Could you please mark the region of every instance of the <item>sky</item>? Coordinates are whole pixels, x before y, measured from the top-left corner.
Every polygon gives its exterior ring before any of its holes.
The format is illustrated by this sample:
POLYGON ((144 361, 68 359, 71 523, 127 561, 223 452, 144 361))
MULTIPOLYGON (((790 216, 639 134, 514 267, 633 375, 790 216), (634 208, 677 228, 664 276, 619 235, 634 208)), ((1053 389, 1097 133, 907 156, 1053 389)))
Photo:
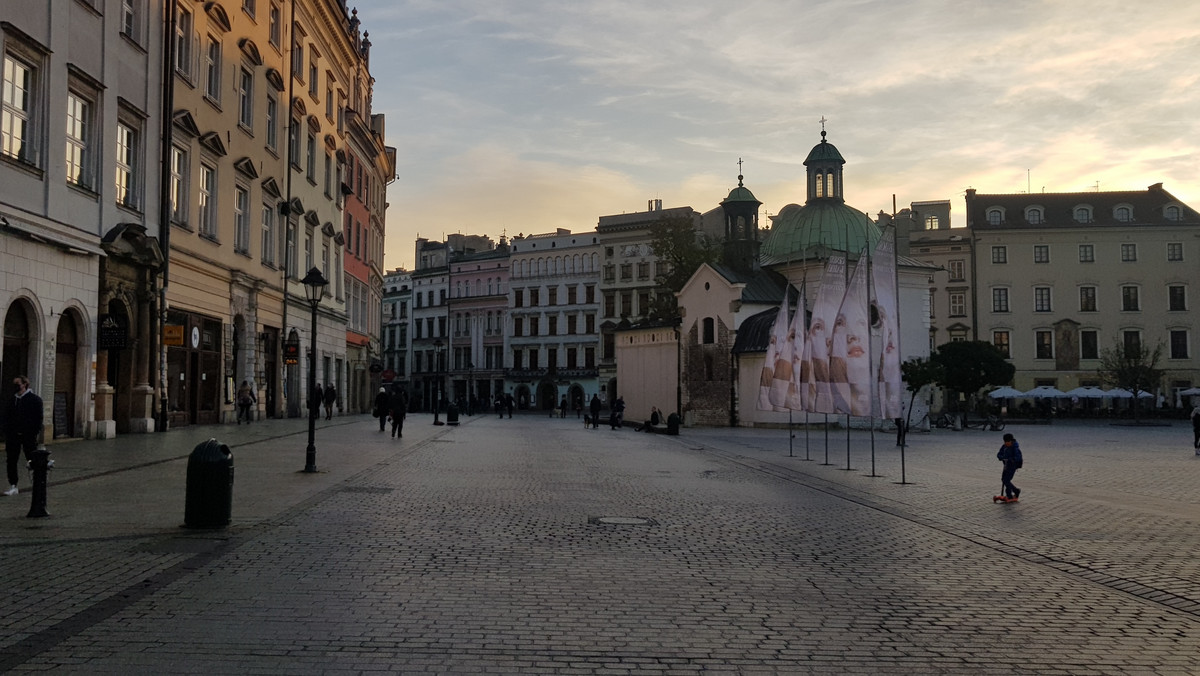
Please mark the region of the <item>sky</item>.
POLYGON ((593 230, 600 216, 645 211, 649 199, 662 199, 664 207, 714 208, 737 184, 740 158, 745 184, 762 203, 762 222, 788 204, 806 201, 804 159, 820 138, 822 117, 829 138, 845 159, 845 202, 871 215, 916 201, 950 199, 952 225, 962 227, 965 189, 993 193, 1140 190, 1159 182, 1181 201, 1200 208, 1200 3, 1193 0, 736 0, 350 0, 372 42, 373 112, 386 114, 386 144, 398 149, 397 178, 388 188, 385 266, 412 269, 416 237, 436 240, 455 232, 492 236, 593 230))

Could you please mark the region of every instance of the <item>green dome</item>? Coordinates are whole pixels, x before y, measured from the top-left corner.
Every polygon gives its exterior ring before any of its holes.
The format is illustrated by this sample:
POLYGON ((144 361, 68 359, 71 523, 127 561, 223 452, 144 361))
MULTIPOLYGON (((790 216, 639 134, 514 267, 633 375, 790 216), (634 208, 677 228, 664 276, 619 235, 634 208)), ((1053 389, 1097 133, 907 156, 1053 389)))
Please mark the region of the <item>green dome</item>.
POLYGON ((761 248, 761 259, 763 264, 779 263, 811 257, 825 256, 831 251, 847 253, 851 258, 856 257, 865 247, 872 251, 881 234, 877 225, 865 214, 845 205, 841 200, 817 199, 802 207, 794 204, 786 206, 775 218, 769 234, 761 248))
POLYGON ((840 164, 845 164, 845 160, 835 146, 824 139, 825 133, 826 132, 822 131, 822 141, 813 147, 803 164, 807 166, 814 162, 836 162, 840 164))
POLYGON ((739 185, 738 187, 732 190, 724 201, 725 202, 758 202, 754 195, 746 188, 739 185))

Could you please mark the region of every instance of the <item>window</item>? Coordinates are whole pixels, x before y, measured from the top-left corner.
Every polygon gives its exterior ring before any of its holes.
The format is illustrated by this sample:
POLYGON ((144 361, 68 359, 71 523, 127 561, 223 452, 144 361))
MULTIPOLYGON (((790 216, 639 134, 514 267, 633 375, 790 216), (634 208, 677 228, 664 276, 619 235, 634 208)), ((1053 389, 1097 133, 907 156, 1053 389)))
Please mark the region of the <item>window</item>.
POLYGON ((1074 208, 1073 213, 1074 220, 1078 223, 1084 224, 1092 222, 1092 211, 1090 206, 1082 205, 1074 208))
POLYGON ((175 71, 189 81, 193 78, 192 63, 192 24, 193 20, 192 13, 180 3, 178 9, 175 38, 175 71))
POLYGON ((1053 335, 1052 331, 1044 330, 1035 331, 1035 358, 1040 359, 1054 359, 1053 348, 1053 335))
POLYGON ((606 264, 603 268, 603 281, 607 283, 611 283, 615 281, 615 272, 616 266, 613 264, 606 264))
POLYGON ((585 288, 585 303, 590 304, 595 303, 595 285, 587 285, 585 288))
POLYGON ((256 4, 256 0, 242 0, 242 8, 249 16, 254 17, 255 15, 256 4))
POLYGON ((300 132, 299 127, 299 120, 291 116, 288 131, 288 139, 289 147, 288 149, 289 161, 292 167, 296 169, 300 168, 301 157, 299 136, 300 132))
POLYGON ((949 275, 950 281, 965 281, 965 261, 961 259, 949 261, 949 275))
POLYGON ((273 151, 277 150, 278 144, 278 99, 276 94, 272 92, 267 94, 265 122, 266 147, 273 151))
POLYGON ((642 261, 637 264, 637 280, 648 280, 650 277, 650 263, 646 261, 642 261))
POLYGON ((1135 243, 1123 243, 1121 246, 1121 258, 1122 262, 1135 262, 1137 259, 1137 247, 1135 243))
POLYGON ((138 162, 140 135, 136 127, 124 121, 120 121, 117 125, 115 165, 115 199, 117 204, 128 207, 138 208, 139 190, 138 162))
POLYGON ((327 72, 326 82, 325 113, 328 120, 333 121, 334 117, 333 75, 328 73, 327 72))
POLYGON ((250 230, 249 225, 249 191, 244 187, 239 185, 235 187, 234 200, 234 227, 235 231, 234 244, 235 251, 245 254, 249 253, 250 230))
POLYGON ((1180 242, 1172 242, 1167 244, 1167 261, 1174 262, 1183 261, 1184 258, 1183 253, 1183 244, 1180 242))
POLYGON ((282 28, 281 27, 281 12, 280 7, 277 2, 272 1, 269 10, 269 41, 271 45, 277 48, 281 45, 282 28))
POLYGON ((992 246, 991 256, 993 264, 1007 264, 1007 253, 1006 246, 992 246))
POLYGON ((519 307, 524 307, 524 289, 515 289, 513 292, 513 297, 514 307, 521 308, 519 307))
POLYGON ((1094 262, 1094 245, 1090 244, 1081 244, 1078 246, 1079 258, 1079 262, 1084 263, 1089 263, 1094 262))
POLYGON ((171 208, 171 222, 182 224, 186 223, 188 164, 188 158, 187 151, 179 146, 173 146, 171 151, 169 196, 171 208))
POLYGON ((207 98, 215 102, 220 102, 220 80, 222 63, 221 43, 214 36, 208 36, 204 57, 205 69, 205 82, 204 91, 207 98))
POLYGON ((587 314, 585 317, 585 333, 590 334, 595 334, 595 315, 591 314, 587 314))
POLYGON ((523 369, 523 352, 519 349, 513 349, 513 369, 523 369))
POLYGON ((711 344, 715 343, 715 323, 714 319, 710 317, 703 318, 702 339, 702 344, 711 344))
POLYGON ((1124 350, 1126 359, 1135 359, 1140 355, 1141 351, 1140 331, 1136 330, 1127 330, 1122 333, 1124 350))
POLYGON ((1140 311, 1138 292, 1138 286, 1121 286, 1122 298, 1122 311, 1140 311))
POLYGON ((138 5, 142 0, 122 0, 121 5, 121 33, 126 36, 136 41, 139 36, 139 12, 138 5))
POLYGON ((558 286, 551 286, 547 288, 548 296, 548 300, 547 304, 550 306, 554 306, 558 304, 557 300, 558 298, 558 286))
POLYGON ((1033 254, 1034 263, 1042 264, 1050 262, 1050 250, 1048 245, 1034 245, 1033 254))
POLYGON ((1009 297, 1007 288, 992 288, 992 311, 998 313, 1005 312, 1009 312, 1009 297))
POLYGON ((1186 296, 1185 287, 1181 285, 1172 285, 1168 287, 1168 309, 1171 311, 1186 311, 1186 296))
POLYGON ((965 302, 965 293, 954 292, 949 294, 949 313, 951 317, 961 317, 966 315, 965 302))
POLYGON ((528 336, 536 336, 540 335, 539 331, 540 327, 539 317, 535 316, 531 316, 529 319, 529 326, 528 324, 529 332, 528 336))
POLYGON ((264 203, 262 207, 261 220, 261 259, 263 263, 270 264, 274 264, 274 251, 276 238, 275 229, 275 211, 272 205, 268 203, 264 203))
POLYGON ((35 130, 35 89, 38 85, 37 78, 38 72, 33 60, 21 58, 7 51, 4 56, 2 126, 2 151, 4 155, 27 163, 36 164, 38 160, 33 141, 36 137, 35 130))
POLYGON ((1184 330, 1171 330, 1169 333, 1170 347, 1170 359, 1189 359, 1188 342, 1188 331, 1184 330))
POLYGON ((316 135, 310 131, 307 136, 306 147, 306 177, 311 184, 316 185, 316 135))
POLYGON ((619 265, 620 279, 622 281, 632 281, 632 263, 623 263, 619 265))
POLYGON ((1002 354, 1006 358, 1011 358, 1010 337, 1010 331, 993 331, 993 344, 1002 354))
POLYGON ((577 287, 574 285, 567 285, 567 305, 577 305, 577 287))
POLYGON ((1084 286, 1079 288, 1080 296, 1080 301, 1079 308, 1081 312, 1093 312, 1097 311, 1097 302, 1096 287, 1092 286, 1084 286))
POLYGON ((585 368, 591 369, 596 367, 595 358, 595 348, 591 347, 587 347, 585 350, 585 368))
POLYGON ((332 199, 333 160, 331 155, 327 151, 324 158, 324 195, 328 198, 332 199))
POLYGON ((1051 287, 1034 287, 1034 312, 1052 312, 1051 299, 1051 287))
POLYGON ((938 229, 939 225, 939 217, 935 215, 925 216, 924 224, 925 230, 933 230, 938 229))
POLYGON ((1037 225, 1043 223, 1044 219, 1044 213, 1041 207, 1029 207, 1026 212, 1026 219, 1029 224, 1037 225))
POLYGON ((606 292, 603 294, 604 298, 604 316, 608 317, 612 317, 616 316, 615 294, 612 292, 606 292))
POLYGON ((1117 222, 1124 223, 1132 222, 1133 218, 1132 213, 1132 208, 1125 205, 1115 207, 1114 212, 1114 218, 1117 222))
POLYGON ((536 288, 530 288, 529 291, 529 303, 530 307, 537 307, 539 304, 539 295, 540 289, 536 288))
POLYGON ((216 194, 216 169, 202 162, 199 179, 198 224, 201 235, 214 239, 216 238, 215 200, 216 194))
POLYGON ((76 92, 69 92, 67 99, 66 138, 66 178, 68 183, 87 188, 93 188, 92 171, 93 127, 92 123, 93 105, 91 101, 76 92))
POLYGON ((997 226, 1003 224, 1003 211, 1000 209, 991 209, 987 211, 987 220, 989 225, 997 226))
POLYGON ((1094 330, 1080 330, 1080 359, 1099 359, 1099 351, 1098 332, 1094 330))
POLYGON ((292 71, 295 78, 300 79, 303 83, 304 67, 304 54, 303 35, 298 26, 293 26, 292 53, 292 71))
POLYGON ((552 315, 547 318, 548 320, 548 328, 547 335, 553 336, 558 335, 558 315, 552 315))
POLYGON ((239 97, 239 125, 248 130, 252 130, 253 120, 253 86, 254 84, 252 72, 243 66, 240 70, 238 95, 239 97))
POLYGON ((1166 220, 1175 222, 1181 220, 1181 211, 1179 207, 1173 205, 1165 207, 1164 214, 1166 220))

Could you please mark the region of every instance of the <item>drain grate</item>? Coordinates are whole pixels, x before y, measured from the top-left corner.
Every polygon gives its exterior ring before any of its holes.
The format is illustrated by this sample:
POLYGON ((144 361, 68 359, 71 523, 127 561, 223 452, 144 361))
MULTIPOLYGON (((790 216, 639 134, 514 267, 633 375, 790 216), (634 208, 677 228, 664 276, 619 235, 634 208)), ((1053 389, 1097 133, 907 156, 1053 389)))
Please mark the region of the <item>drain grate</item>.
POLYGON ((589 523, 596 525, 628 525, 651 526, 658 525, 653 519, 642 517, 614 516, 589 517, 589 523))

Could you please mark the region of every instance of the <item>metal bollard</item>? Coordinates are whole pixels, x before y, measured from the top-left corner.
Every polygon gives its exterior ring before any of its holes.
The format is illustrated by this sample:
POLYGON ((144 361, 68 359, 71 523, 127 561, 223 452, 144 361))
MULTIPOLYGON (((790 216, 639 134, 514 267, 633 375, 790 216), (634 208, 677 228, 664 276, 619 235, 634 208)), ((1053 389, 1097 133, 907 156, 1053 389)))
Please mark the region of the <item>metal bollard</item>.
POLYGON ((49 460, 50 452, 40 443, 38 448, 30 454, 31 456, 28 462, 28 466, 32 472, 32 480, 33 484, 31 506, 26 518, 44 517, 49 516, 46 508, 47 502, 47 494, 48 472, 53 465, 53 461, 49 460))

